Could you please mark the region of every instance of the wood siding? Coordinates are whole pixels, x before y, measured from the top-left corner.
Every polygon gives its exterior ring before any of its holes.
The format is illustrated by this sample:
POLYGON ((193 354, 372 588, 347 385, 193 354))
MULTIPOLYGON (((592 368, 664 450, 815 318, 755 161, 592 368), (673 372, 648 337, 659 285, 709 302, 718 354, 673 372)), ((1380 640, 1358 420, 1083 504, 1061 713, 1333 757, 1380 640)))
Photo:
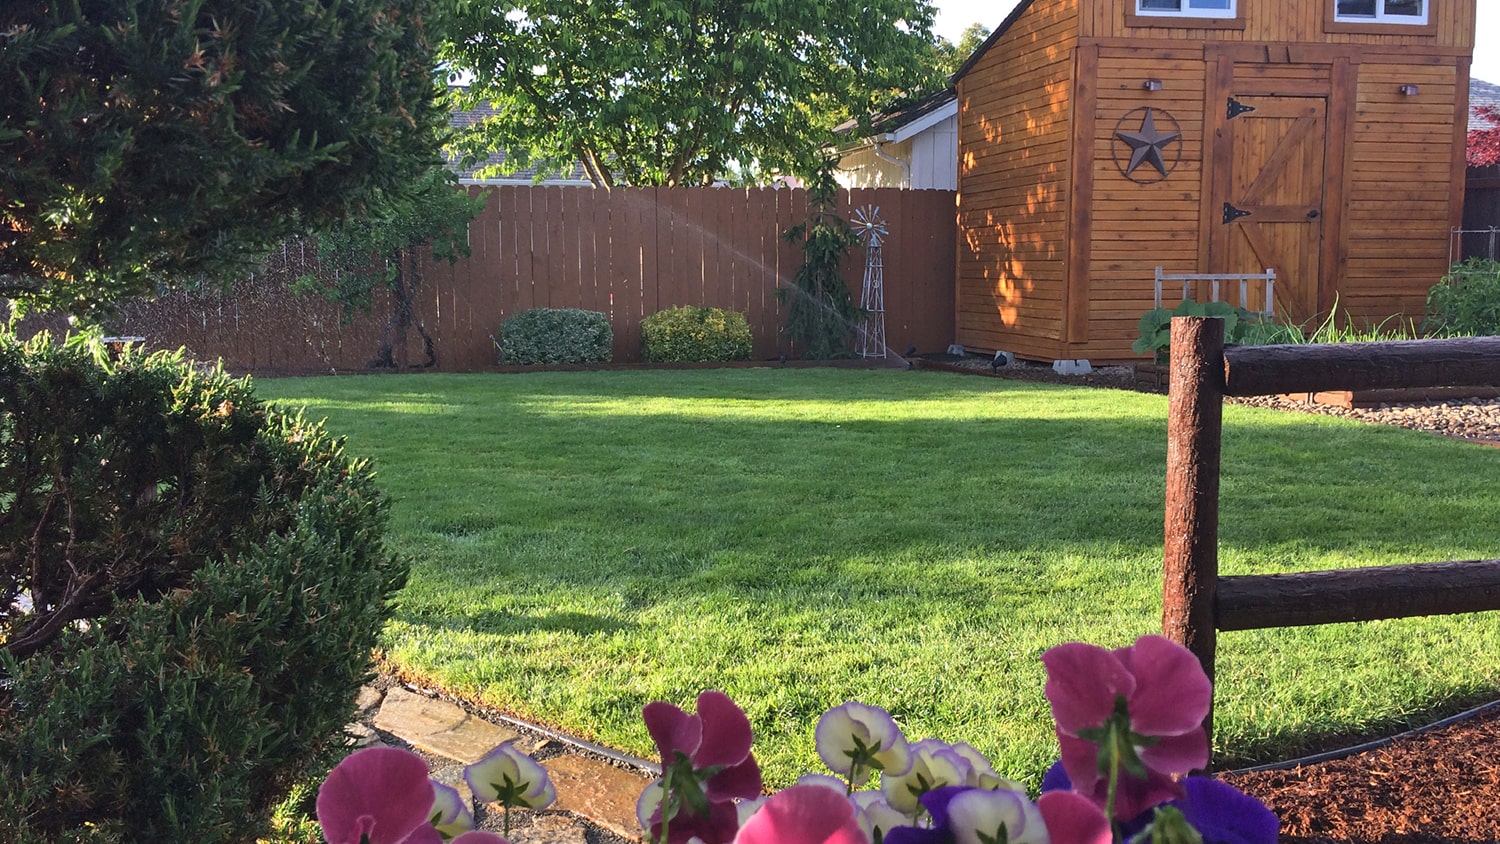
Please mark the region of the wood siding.
MULTIPOLYGON (((438 371, 483 371, 498 363, 493 339, 504 317, 533 307, 580 308, 607 313, 614 333, 614 361, 640 360, 640 320, 658 310, 683 305, 723 307, 745 313, 751 325, 756 359, 774 358, 787 347, 779 335, 782 311, 775 291, 790 284, 803 253, 781 234, 806 218, 806 198, 801 189, 621 188, 606 192, 584 187, 507 186, 490 189, 487 206, 470 225, 471 256, 453 265, 428 262, 415 304, 416 315, 435 339, 438 371)), ((374 355, 390 308, 389 296, 377 296, 374 312, 345 325, 338 308, 316 297, 288 293, 288 281, 318 268, 294 248, 275 262, 274 272, 240 283, 227 293, 181 293, 127 308, 109 327, 114 334, 146 336, 150 348, 187 347, 198 359, 222 358, 233 371, 318 373, 362 369, 374 355)), ((942 351, 953 340, 953 192, 881 189, 840 192, 841 214, 865 205, 877 206, 890 231, 883 250, 886 337, 896 353, 913 343, 922 352, 942 351)), ((854 248, 843 275, 858 302, 864 262, 863 249, 854 248)), ((394 356, 404 366, 424 361, 421 341, 412 330, 394 356)))
POLYGON ((1430 0, 1429 25, 1424 27, 1399 24, 1329 25, 1333 0, 1238 0, 1239 16, 1231 25, 1235 28, 1207 28, 1220 22, 1166 17, 1139 18, 1133 15, 1136 0, 1084 0, 1087 11, 1080 20, 1082 37, 1086 39, 1156 39, 1205 42, 1245 42, 1271 46, 1299 44, 1351 44, 1430 48, 1443 51, 1450 55, 1471 55, 1474 38, 1475 0, 1430 0))
POLYGON ((959 232, 956 293, 957 342, 986 351, 1005 349, 1026 357, 1051 359, 1063 356, 1067 302, 1067 257, 1073 100, 1079 0, 1045 0, 1029 7, 958 83, 959 121, 959 232))
MULTIPOLYGON (((1205 148, 1204 107, 1207 69, 1201 48, 1147 49, 1112 46, 1101 47, 1093 134, 1089 137, 1093 176, 1092 235, 1088 244, 1087 287, 1079 292, 1088 302, 1086 335, 1071 356, 1097 360, 1135 358, 1129 347, 1137 337, 1140 315, 1153 307, 1155 266, 1161 265, 1173 273, 1205 272, 1200 210, 1205 148), (1121 172, 1131 152, 1115 133, 1140 129, 1143 108, 1152 108, 1159 130, 1168 130, 1167 114, 1182 137, 1166 149, 1168 163, 1174 165, 1168 177, 1145 185, 1132 181, 1121 172), (1163 89, 1149 92, 1142 86, 1145 79, 1160 79, 1163 89)), ((1158 176, 1148 163, 1135 172, 1140 179, 1158 176)))
POLYGON ((1344 271, 1336 283, 1339 308, 1358 320, 1380 321, 1397 313, 1420 320, 1427 292, 1448 269, 1450 230, 1459 224, 1463 191, 1462 168, 1454 179, 1455 163, 1463 161, 1463 135, 1454 131, 1455 102, 1460 93, 1467 97, 1468 68, 1399 63, 1360 64, 1351 141, 1347 158, 1348 214, 1342 246, 1344 271), (1397 89, 1404 84, 1419 85, 1419 95, 1401 95, 1397 89))
POLYGON ((1240 0, 1241 18, 1226 25, 1141 26, 1132 0, 1034 0, 960 79, 960 239, 957 320, 960 341, 977 350, 1007 349, 1035 359, 1129 360, 1140 314, 1152 307, 1154 267, 1174 272, 1256 273, 1277 266, 1282 310, 1300 320, 1319 320, 1334 308, 1358 321, 1378 321, 1397 314, 1419 317, 1427 290, 1446 270, 1449 230, 1461 220, 1463 144, 1475 0, 1433 0, 1429 27, 1347 27, 1328 24, 1332 0, 1240 0), (1174 168, 1167 179, 1141 185, 1121 172, 1119 131, 1138 131, 1146 107, 1170 116, 1182 138, 1169 148, 1174 168), (1225 110, 1229 97, 1244 97, 1260 109, 1252 118, 1231 124, 1225 110), (1254 213, 1226 226, 1222 208, 1235 201, 1254 213), (1035 119, 1055 102, 1054 120, 1035 119))

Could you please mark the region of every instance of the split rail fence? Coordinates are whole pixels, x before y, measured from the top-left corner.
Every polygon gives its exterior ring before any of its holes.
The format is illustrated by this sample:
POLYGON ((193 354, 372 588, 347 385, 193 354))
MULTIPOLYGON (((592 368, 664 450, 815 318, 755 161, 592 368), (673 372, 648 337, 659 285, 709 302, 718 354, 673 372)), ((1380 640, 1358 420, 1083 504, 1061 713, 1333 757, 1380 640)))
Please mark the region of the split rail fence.
POLYGON ((1172 320, 1165 527, 1163 635, 1192 650, 1213 680, 1217 632, 1500 610, 1500 559, 1452 561, 1283 574, 1220 577, 1218 573, 1219 489, 1223 398, 1335 390, 1500 385, 1500 337, 1365 343, 1224 348, 1224 320, 1216 318, 1176 318, 1172 320))
MULTIPOLYGON (((500 321, 511 314, 532 307, 582 308, 606 313, 614 332, 614 361, 640 361, 640 320, 661 309, 686 305, 721 307, 745 313, 752 328, 754 358, 771 360, 789 349, 778 333, 785 312, 775 293, 790 286, 803 252, 782 233, 806 220, 808 199, 802 189, 618 188, 610 191, 546 185, 490 187, 486 206, 469 227, 470 256, 454 265, 427 260, 413 314, 434 339, 435 370, 472 371, 495 368, 500 321)), ((321 372, 362 369, 374 356, 393 306, 388 297, 377 297, 373 312, 346 321, 338 308, 315 295, 288 294, 287 281, 318 268, 302 247, 290 247, 263 273, 226 292, 175 293, 127 310, 109 329, 116 334, 145 336, 149 348, 186 347, 200 359, 222 358, 232 371, 321 372)), ((896 354, 914 344, 921 351, 944 350, 954 337, 955 202, 952 191, 864 189, 840 192, 840 212, 848 219, 856 208, 876 205, 890 232, 884 243, 884 288, 887 337, 896 354)), ((421 365, 426 357, 419 334, 411 330, 392 356, 402 366, 421 365)), ((857 302, 863 270, 863 249, 850 249, 843 276, 857 302)))

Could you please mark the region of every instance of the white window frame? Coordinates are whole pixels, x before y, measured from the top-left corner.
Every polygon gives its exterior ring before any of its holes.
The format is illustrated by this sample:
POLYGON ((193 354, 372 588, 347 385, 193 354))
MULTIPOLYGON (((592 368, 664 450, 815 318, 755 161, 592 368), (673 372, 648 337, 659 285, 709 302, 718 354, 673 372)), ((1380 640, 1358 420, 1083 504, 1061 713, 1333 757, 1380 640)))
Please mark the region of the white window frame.
POLYGON ((1364 23, 1394 25, 1426 25, 1429 20, 1431 8, 1431 0, 1419 0, 1422 4, 1422 12, 1421 16, 1399 15, 1387 15, 1385 11, 1385 0, 1375 0, 1376 7, 1374 16, 1347 15, 1338 13, 1338 0, 1330 0, 1334 5, 1334 21, 1340 23, 1364 23))
POLYGON ((1237 17, 1237 7, 1239 0, 1229 0, 1229 9, 1196 9, 1190 8, 1192 0, 1180 0, 1183 8, 1178 10, 1154 9, 1145 8, 1142 0, 1136 0, 1136 15, 1147 16, 1179 18, 1220 19, 1232 19, 1237 17))

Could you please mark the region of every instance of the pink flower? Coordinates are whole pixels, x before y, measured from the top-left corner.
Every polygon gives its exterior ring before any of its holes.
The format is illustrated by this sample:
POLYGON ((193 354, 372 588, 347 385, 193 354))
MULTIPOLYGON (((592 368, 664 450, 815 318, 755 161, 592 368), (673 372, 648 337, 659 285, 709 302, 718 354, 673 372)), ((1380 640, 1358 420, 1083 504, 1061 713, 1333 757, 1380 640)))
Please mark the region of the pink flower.
POLYGON ((415 754, 398 748, 372 747, 351 754, 336 766, 319 789, 316 804, 317 816, 328 844, 400 844, 420 828, 428 825, 429 815, 434 806, 434 795, 426 763, 415 754))
POLYGON ((642 710, 646 726, 662 756, 663 778, 647 787, 637 810, 653 839, 659 839, 663 818, 667 823, 669 844, 679 844, 696 835, 706 844, 722 844, 732 839, 739 822, 732 800, 758 798, 762 787, 760 771, 750 749, 752 737, 749 721, 743 712, 725 693, 705 690, 697 699, 697 715, 690 715, 672 704, 654 701, 642 710))
POLYGON ((1042 794, 1037 803, 1052 844, 1113 844, 1113 831, 1109 820, 1093 801, 1073 791, 1054 791, 1042 794))
POLYGON ((837 791, 823 786, 810 784, 793 786, 773 796, 747 821, 734 840, 734 844, 866 844, 867 840, 856 818, 854 807, 848 799, 837 791))
POLYGON ((679 752, 690 759, 695 770, 723 766, 724 770, 706 781, 705 788, 711 799, 739 797, 748 798, 759 796, 761 786, 759 769, 751 754, 752 733, 749 721, 742 709, 723 693, 710 690, 700 694, 697 700, 697 715, 690 715, 674 705, 660 701, 649 704, 642 710, 645 723, 662 756, 664 766, 674 763, 679 752))
POLYGON ((1100 736, 1110 724, 1129 738, 1122 767, 1137 767, 1136 773, 1121 771, 1114 817, 1128 820, 1156 804, 1182 797, 1183 791, 1174 778, 1206 765, 1210 750, 1202 724, 1211 703, 1212 687, 1196 657, 1188 650, 1160 636, 1142 636, 1132 646, 1111 651, 1084 643, 1069 643, 1052 648, 1041 657, 1049 674, 1045 689, 1055 719, 1063 766, 1076 791, 1103 805, 1109 782, 1099 768, 1100 736), (1128 717, 1128 724, 1120 726, 1120 716, 1128 717))

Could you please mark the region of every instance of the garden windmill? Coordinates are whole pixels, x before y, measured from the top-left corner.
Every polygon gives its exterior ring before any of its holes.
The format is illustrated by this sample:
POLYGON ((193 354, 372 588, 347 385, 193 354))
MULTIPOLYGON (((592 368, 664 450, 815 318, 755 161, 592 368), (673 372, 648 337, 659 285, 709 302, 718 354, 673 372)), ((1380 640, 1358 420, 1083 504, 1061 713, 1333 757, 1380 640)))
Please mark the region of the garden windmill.
POLYGON ((865 266, 862 289, 861 306, 865 317, 858 326, 858 350, 861 358, 877 357, 885 359, 887 352, 886 346, 883 289, 882 241, 888 234, 885 224, 878 219, 879 207, 867 205, 856 210, 852 227, 865 244, 865 266))

